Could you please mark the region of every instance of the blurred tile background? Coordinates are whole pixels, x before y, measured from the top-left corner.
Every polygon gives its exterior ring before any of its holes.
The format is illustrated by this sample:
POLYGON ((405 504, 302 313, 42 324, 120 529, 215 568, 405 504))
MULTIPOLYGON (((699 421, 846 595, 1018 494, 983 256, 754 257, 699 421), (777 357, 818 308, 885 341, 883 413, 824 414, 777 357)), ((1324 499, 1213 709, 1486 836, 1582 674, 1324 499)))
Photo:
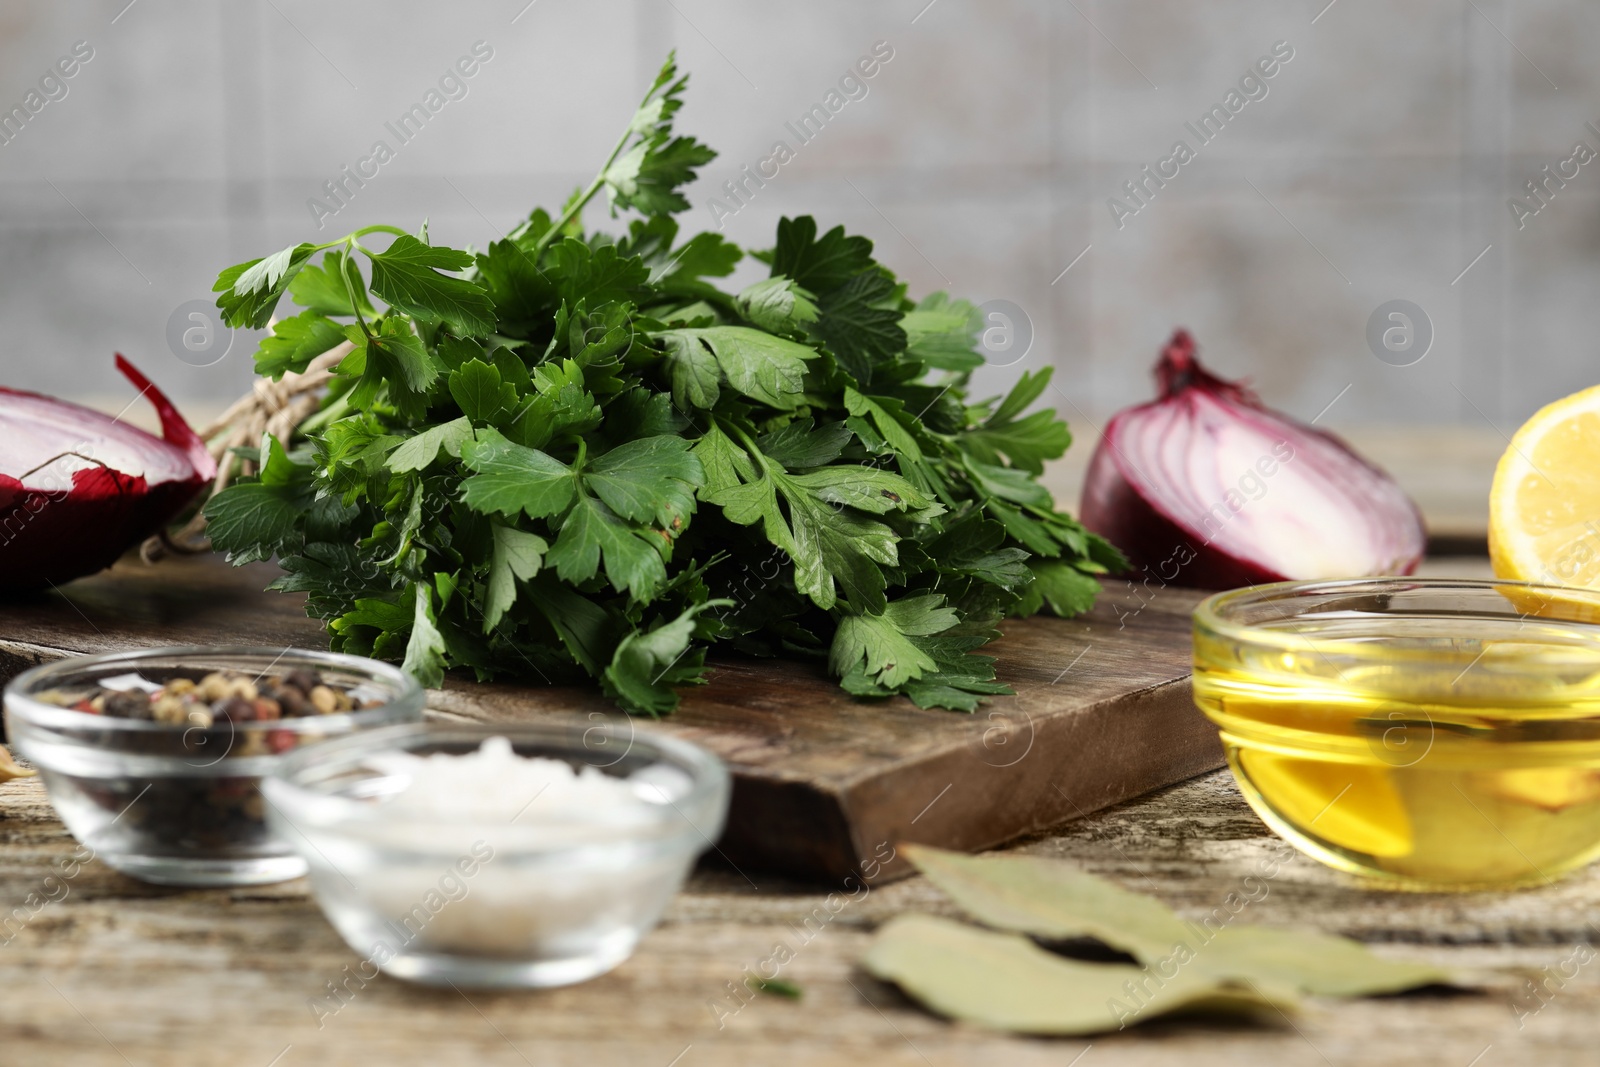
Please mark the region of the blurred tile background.
POLYGON ((81 40, 94 54, 0 151, 0 382, 103 402, 129 395, 113 377, 111 352, 123 351, 199 412, 248 387, 252 336, 181 360, 167 338, 174 311, 207 295, 218 268, 318 233, 308 202, 388 131, 478 41, 493 55, 321 232, 327 236, 376 221, 412 226, 426 216, 440 241, 482 244, 590 178, 667 49, 676 48, 694 83, 680 125, 722 151, 693 192, 688 228, 718 225, 708 204, 725 182, 787 141, 796 158, 722 226, 738 242, 765 247, 781 214, 809 212, 870 236, 917 295, 936 289, 1018 305, 1031 322, 1031 349, 998 355, 982 383, 1000 389, 1025 367, 1056 365, 1059 408, 1080 425, 1150 395, 1149 364, 1175 324, 1191 327, 1219 372, 1251 378, 1275 406, 1331 425, 1444 423, 1498 437, 1547 400, 1600 380, 1593 339, 1600 324, 1600 162, 1584 167, 1519 229, 1506 201, 1582 140, 1600 152, 1600 90, 1590 47, 1600 43, 1600 6, 1564 0, 912 0, 796 4, 754 0, 473 0, 452 3, 280 0, 7 1, 0 9, 0 110, 12 109, 81 40), (1393 367, 1368 350, 1368 317, 1393 298, 1417 303, 1432 322, 1432 347, 1418 363, 1393 367), (893 57, 806 145, 787 130, 879 41, 893 57), (1294 54, 1209 144, 1188 132, 1276 44, 1294 54), (1182 138, 1196 157, 1119 227, 1107 203, 1182 138))

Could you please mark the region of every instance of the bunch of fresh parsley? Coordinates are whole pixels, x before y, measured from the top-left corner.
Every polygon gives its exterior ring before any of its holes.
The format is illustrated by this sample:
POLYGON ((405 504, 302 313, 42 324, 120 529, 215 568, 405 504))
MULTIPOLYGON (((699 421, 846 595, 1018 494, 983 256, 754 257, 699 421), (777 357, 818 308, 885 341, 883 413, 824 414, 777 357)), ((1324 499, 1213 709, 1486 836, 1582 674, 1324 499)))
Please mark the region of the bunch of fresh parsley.
POLYGON ((324 404, 290 448, 271 437, 247 457, 257 473, 214 496, 205 507, 211 541, 237 563, 277 556, 286 573, 273 587, 309 593, 308 611, 326 621, 336 650, 397 660, 429 686, 452 666, 553 682, 588 676, 626 710, 661 715, 677 706, 676 687, 700 682, 712 641, 747 654, 823 657, 848 692, 972 711, 982 695, 1008 692, 993 680, 993 658, 975 654, 1007 614, 1086 611, 1118 553, 1056 508, 1035 476, 1071 442, 1053 411, 1024 412, 1048 386, 1049 370, 1026 374, 1006 397, 972 404, 965 394, 982 317, 972 305, 937 294, 914 304, 862 237, 818 230, 811 217, 781 220, 767 278, 732 294, 707 280, 731 274, 744 252, 710 231, 680 242, 672 215, 690 206, 679 190, 715 153, 671 128, 685 84, 670 57, 599 175, 552 220, 542 209, 479 254, 430 244, 427 233, 373 225, 326 244, 299 244, 221 273, 218 304, 231 326, 264 328, 284 292, 306 310, 275 323, 255 356, 259 373, 277 378, 350 341, 324 404), (584 232, 579 213, 603 188, 615 212, 637 212, 624 236, 584 232), (375 233, 393 238, 381 252, 366 242, 375 233))

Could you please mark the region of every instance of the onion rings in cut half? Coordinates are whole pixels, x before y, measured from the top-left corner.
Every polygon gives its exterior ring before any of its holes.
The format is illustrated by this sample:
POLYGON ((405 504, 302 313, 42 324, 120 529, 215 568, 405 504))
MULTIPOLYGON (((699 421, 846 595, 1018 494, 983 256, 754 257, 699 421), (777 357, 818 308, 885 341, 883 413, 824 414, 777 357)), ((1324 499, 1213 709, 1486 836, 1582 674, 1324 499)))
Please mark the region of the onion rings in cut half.
POLYGON ((1211 375, 1195 358, 1196 344, 1185 330, 1177 330, 1154 369, 1162 395, 1154 401, 1123 410, 1110 420, 1090 462, 1081 499, 1080 521, 1124 551, 1135 571, 1167 584, 1212 590, 1277 581, 1412 573, 1425 553, 1426 535, 1420 512, 1394 480, 1334 435, 1267 408, 1245 386, 1211 375))

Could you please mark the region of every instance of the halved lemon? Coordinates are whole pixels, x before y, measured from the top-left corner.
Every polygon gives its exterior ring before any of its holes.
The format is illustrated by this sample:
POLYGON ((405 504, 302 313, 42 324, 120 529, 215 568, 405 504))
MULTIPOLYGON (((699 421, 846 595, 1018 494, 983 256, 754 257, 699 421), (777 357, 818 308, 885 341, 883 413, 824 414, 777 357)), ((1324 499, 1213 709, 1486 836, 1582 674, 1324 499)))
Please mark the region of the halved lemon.
POLYGON ((1536 413, 1518 430, 1497 466, 1490 495, 1488 544, 1494 572, 1498 577, 1600 590, 1600 385, 1551 403, 1536 413))

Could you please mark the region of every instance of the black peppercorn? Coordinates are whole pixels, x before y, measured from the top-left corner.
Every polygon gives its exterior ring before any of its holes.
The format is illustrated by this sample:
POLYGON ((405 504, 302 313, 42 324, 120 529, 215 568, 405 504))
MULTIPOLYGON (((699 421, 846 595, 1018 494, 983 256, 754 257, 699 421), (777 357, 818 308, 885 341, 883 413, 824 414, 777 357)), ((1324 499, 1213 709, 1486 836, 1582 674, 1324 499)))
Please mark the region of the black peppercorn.
POLYGON ((264 696, 277 702, 281 709, 283 717, 300 717, 310 713, 305 693, 296 687, 287 684, 281 687, 264 692, 264 696))
POLYGON ((303 694, 309 694, 312 689, 323 684, 323 679, 318 671, 307 668, 296 668, 285 675, 283 679, 284 684, 299 690, 303 694))
POLYGON ((234 723, 243 723, 252 721, 255 716, 255 708, 253 702, 239 697, 233 697, 216 703, 213 707, 214 722, 230 721, 234 723))
POLYGON ((152 717, 150 696, 142 690, 127 690, 125 691, 111 691, 105 696, 104 714, 123 718, 148 720, 152 717))

